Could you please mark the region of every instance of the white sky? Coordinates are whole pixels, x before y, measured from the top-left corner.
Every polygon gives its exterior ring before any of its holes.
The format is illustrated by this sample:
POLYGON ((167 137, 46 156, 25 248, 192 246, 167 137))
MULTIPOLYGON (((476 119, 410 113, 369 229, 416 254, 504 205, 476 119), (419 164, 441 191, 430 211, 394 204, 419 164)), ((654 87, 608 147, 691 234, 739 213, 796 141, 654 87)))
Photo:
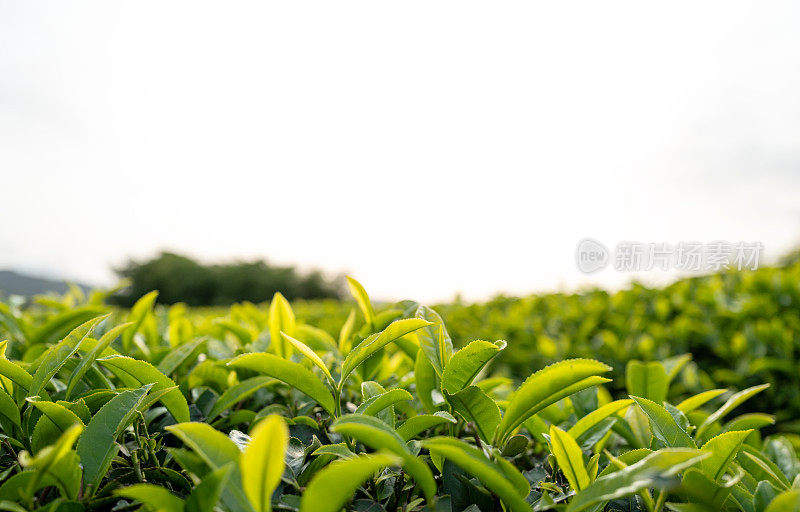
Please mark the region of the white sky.
MULTIPOLYGON (((575 242, 590 235, 612 247, 619 241, 761 240, 767 256, 775 257, 800 242, 800 6, 797 2, 429 2, 81 2, 0 0, 0 265, 103 284, 114 281, 110 266, 166 248, 210 260, 256 257, 353 274, 378 298, 448 299, 460 290, 466 298, 482 298, 499 291, 522 293, 595 284, 615 287, 631 277, 609 269, 590 277, 577 272, 574 261, 575 242)), ((647 274, 656 282, 670 276, 647 274)))

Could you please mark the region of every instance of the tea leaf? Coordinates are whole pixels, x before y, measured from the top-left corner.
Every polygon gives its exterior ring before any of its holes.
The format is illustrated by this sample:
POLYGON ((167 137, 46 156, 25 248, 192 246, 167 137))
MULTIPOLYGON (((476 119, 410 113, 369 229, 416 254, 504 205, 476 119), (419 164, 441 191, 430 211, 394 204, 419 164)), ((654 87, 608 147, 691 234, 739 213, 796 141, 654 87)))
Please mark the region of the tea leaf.
POLYGON ((335 387, 335 382, 330 372, 325 364, 322 360, 313 350, 303 343, 282 332, 280 333, 284 340, 288 342, 296 348, 315 365, 322 370, 332 387, 335 387))
POLYGON ((286 344, 281 335, 281 331, 289 334, 293 334, 295 329, 296 320, 290 304, 280 292, 275 292, 269 308, 269 329, 271 342, 278 357, 288 358, 291 354, 291 346, 286 344))
POLYGON ((633 360, 628 362, 625 373, 627 390, 629 395, 642 397, 658 404, 662 403, 667 398, 668 380, 667 373, 662 363, 658 362, 641 363, 643 362, 633 360))
POLYGON ((237 403, 247 398, 259 390, 276 382, 274 378, 266 376, 256 376, 239 383, 229 388, 218 398, 213 407, 206 417, 206 422, 211 422, 220 414, 237 403))
POLYGON ((523 495, 509 480, 502 469, 485 457, 480 450, 454 438, 435 437, 422 441, 422 446, 448 459, 465 471, 479 479, 485 486, 500 497, 506 507, 515 512, 530 512, 530 507, 524 500, 527 494, 523 495))
POLYGON ((83 465, 85 482, 95 490, 100 481, 110 467, 111 461, 118 451, 117 438, 132 420, 140 403, 141 403, 152 386, 148 384, 136 390, 124 391, 113 398, 98 411, 89 423, 78 441, 76 449, 83 465))
POLYGON ((213 512, 229 479, 233 471, 234 463, 230 463, 208 473, 194 489, 190 495, 186 500, 185 507, 187 511, 198 512, 213 512))
POLYGON ((742 403, 758 393, 768 388, 770 384, 763 384, 748 388, 732 395, 722 406, 709 416, 698 428, 695 435, 698 438, 715 422, 723 417, 742 403))
POLYGON ((367 324, 372 331, 376 326, 375 317, 375 313, 367 293, 362 285, 358 281, 347 275, 347 283, 350 290, 351 294, 356 301, 364 317, 367 324))
POLYGON ((697 448, 694 441, 677 423, 671 414, 663 407, 645 398, 634 396, 631 397, 648 417, 651 425, 654 436, 664 443, 667 447, 676 448, 680 447, 687 448, 697 448))
POLYGON ((436 484, 429 468, 409 451, 404 441, 391 427, 375 417, 356 414, 341 417, 332 425, 332 430, 352 437, 373 449, 390 451, 403 459, 403 467, 420 485, 427 500, 432 500, 436 491, 436 484))
POLYGON ((356 457, 351 459, 335 461, 325 468, 321 470, 313 477, 302 496, 300 506, 300 512, 338 512, 352 496, 362 483, 373 476, 375 472, 389 465, 399 464, 400 459, 395 456, 386 454, 376 454, 356 457))
POLYGON ((212 470, 218 470, 229 465, 233 466, 228 484, 222 490, 222 500, 229 509, 245 512, 255 512, 242 488, 242 475, 239 464, 241 453, 237 446, 225 435, 209 425, 202 423, 191 422, 168 426, 166 428, 192 449, 212 470))
POLYGON ((595 504, 609 501, 624 496, 634 494, 644 489, 668 484, 668 478, 676 475, 685 469, 698 463, 710 454, 704 454, 695 449, 679 448, 667 448, 651 453, 638 462, 605 476, 600 477, 576 495, 566 509, 567 512, 578 512, 587 509, 595 504))
POLYGON ((380 332, 372 335, 365 339, 358 345, 346 356, 342 366, 340 385, 359 365, 386 345, 407 334, 426 326, 431 325, 431 323, 420 319, 405 319, 392 322, 387 328, 380 332))
POLYGON ((419 415, 410 418, 397 428, 398 435, 406 442, 412 439, 425 430, 438 425, 449 424, 454 424, 458 421, 448 413, 444 412, 438 412, 432 415, 419 415))
POLYGON ((735 431, 721 434, 711 439, 702 446, 702 451, 712 452, 712 456, 705 459, 700 463, 699 468, 710 477, 714 480, 720 481, 726 470, 730 462, 735 459, 745 439, 753 430, 735 431))
MULTIPOLYGON (((146 384, 154 384, 151 391, 154 393, 167 388, 171 388, 176 386, 175 382, 149 363, 145 361, 135 359, 125 356, 115 355, 99 359, 96 361, 109 370, 129 387, 134 387, 146 384)), ((189 421, 189 408, 186 399, 178 389, 173 389, 161 397, 161 401, 178 423, 189 421)))
POLYGON ((183 512, 184 508, 184 501, 163 487, 157 485, 141 483, 115 490, 113 494, 134 500, 146 505, 157 512, 183 512))
POLYGON ((726 392, 727 392, 727 389, 714 389, 697 394, 684 400, 677 405, 677 408, 685 414, 689 413, 700 407, 709 401, 726 392))
POLYGON ((158 291, 152 291, 139 298, 132 307, 128 319, 128 321, 134 325, 123 333, 121 343, 123 348, 126 352, 130 350, 135 335, 139 331, 147 316, 152 310, 158 295, 158 291))
POLYGON ((500 422, 500 411, 495 401, 486 395, 482 390, 475 386, 470 386, 452 395, 445 391, 445 397, 454 410, 468 422, 472 422, 475 426, 478 434, 482 441, 488 444, 492 443, 493 436, 497 427, 500 422))
POLYGON ((241 470, 244 490, 256 512, 269 512, 271 508, 271 495, 279 483, 284 470, 284 457, 288 443, 289 432, 283 419, 275 415, 270 415, 256 425, 252 433, 250 442, 241 459, 241 470))
POLYGON ((38 367, 32 378, 28 392, 28 397, 39 395, 44 387, 66 362, 78 349, 83 340, 89 335, 94 327, 102 319, 95 317, 74 328, 61 342, 52 347, 38 367))
POLYGON ((563 398, 583 389, 609 381, 609 379, 597 377, 598 374, 610 371, 610 367, 597 361, 586 359, 573 359, 556 363, 544 368, 533 374, 522 384, 512 396, 498 429, 497 438, 501 442, 526 419, 539 411, 563 398))
POLYGON ((574 439, 566 432, 551 424, 550 431, 550 443, 552 448, 552 452, 556 459, 561 470, 567 479, 571 488, 577 492, 587 487, 590 483, 590 479, 586 469, 586 465, 580 448, 574 439))
POLYGON ((572 438, 577 439, 586 432, 606 418, 612 415, 634 403, 633 399, 624 399, 608 403, 593 411, 578 420, 567 432, 572 438))
POLYGON ((456 393, 471 384, 474 379, 489 361, 505 348, 506 343, 502 341, 491 343, 477 339, 455 353, 446 364, 442 376, 442 388, 451 394, 456 393))
POLYGON ((75 387, 85 375, 100 354, 122 333, 134 323, 125 323, 113 327, 100 338, 93 349, 80 359, 81 360, 72 372, 69 378, 65 394, 66 399, 70 398, 75 387))
POLYGON ((335 405, 334 398, 331 392, 314 373, 301 365, 274 355, 265 353, 252 353, 239 356, 228 363, 230 367, 244 369, 264 374, 284 382, 312 398, 322 407, 331 414, 334 414, 335 405))

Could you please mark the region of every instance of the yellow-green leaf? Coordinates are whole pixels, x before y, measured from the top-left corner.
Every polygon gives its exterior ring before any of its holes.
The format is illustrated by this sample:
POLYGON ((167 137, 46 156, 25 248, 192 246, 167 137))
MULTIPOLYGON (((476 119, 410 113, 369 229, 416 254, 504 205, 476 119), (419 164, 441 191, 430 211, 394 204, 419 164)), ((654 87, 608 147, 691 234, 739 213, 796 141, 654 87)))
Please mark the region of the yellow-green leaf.
POLYGON ((553 425, 550 426, 550 443, 552 452, 555 457, 560 469, 567 479, 571 488, 577 492, 588 486, 590 482, 582 452, 576 441, 567 433, 554 425, 553 425))
POLYGON ((307 345, 283 332, 280 332, 283 338, 297 349, 315 365, 322 370, 331 385, 335 388, 335 382, 328 368, 319 356, 309 347, 307 345))
POLYGON ((285 464, 284 460, 289 434, 285 421, 280 416, 270 415, 256 425, 251 434, 251 439, 246 449, 242 455, 241 470, 244 490, 256 512, 269 512, 271 508, 271 495, 279 483, 284 470, 285 464))
POLYGON ((279 357, 288 358, 291 354, 291 349, 282 338, 280 333, 282 331, 290 335, 294 334, 295 327, 296 323, 295 316, 289 303, 281 293, 276 292, 270 304, 268 320, 271 344, 272 342, 275 352, 279 357))
POLYGON ((611 367, 597 361, 588 359, 572 359, 555 363, 540 370, 530 376, 517 390, 512 396, 498 429, 497 436, 500 446, 509 434, 528 418, 539 411, 565 397, 592 386, 610 381, 597 375, 610 371, 611 367))
POLYGON ((362 285, 358 281, 347 275, 347 281, 351 294, 356 301, 370 329, 375 329, 375 313, 370 300, 366 291, 362 285))

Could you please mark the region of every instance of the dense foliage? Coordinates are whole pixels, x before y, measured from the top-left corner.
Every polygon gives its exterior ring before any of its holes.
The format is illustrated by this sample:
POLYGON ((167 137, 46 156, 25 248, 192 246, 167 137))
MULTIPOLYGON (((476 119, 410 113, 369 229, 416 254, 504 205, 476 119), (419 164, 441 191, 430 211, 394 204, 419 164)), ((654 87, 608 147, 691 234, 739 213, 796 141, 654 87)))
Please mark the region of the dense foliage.
MULTIPOLYGON (((676 385, 682 393, 696 392, 716 385, 742 389, 765 382, 773 384, 759 398, 760 406, 776 415, 781 430, 800 432, 800 374, 797 363, 800 352, 800 258, 787 256, 785 266, 761 268, 755 271, 733 271, 680 280, 663 288, 650 288, 639 285, 611 293, 596 289, 574 294, 554 293, 517 298, 499 297, 485 303, 468 304, 457 302, 435 306, 458 344, 475 339, 505 339, 510 343, 493 364, 496 370, 517 379, 524 378, 530 371, 566 358, 597 358, 613 367, 611 388, 616 394, 624 391, 624 369, 629 359, 660 360, 685 353, 693 353, 693 359, 676 385)), ((350 305, 332 301, 300 302, 295 305, 298 314, 314 325, 333 332, 349 314, 350 305)), ((754 405, 745 404, 745 409, 758 410, 754 405)))
MULTIPOLYGON (((542 368, 532 363, 518 380, 486 371, 514 342, 461 339, 454 345, 447 327, 435 310, 407 301, 376 310, 361 285, 351 279, 350 288, 358 306, 332 333, 303 322, 283 296, 277 293, 266 309, 242 302, 223 312, 189 309, 182 305, 154 308, 156 293, 145 294, 129 311, 107 311, 100 293, 86 299, 77 290, 59 300, 41 299, 31 307, 1 304, 0 308, 0 402, 0 510, 123 510, 264 512, 272 509, 305 512, 428 510, 445 511, 642 510, 778 512, 800 510, 800 465, 791 438, 760 432, 774 422, 772 414, 740 413, 747 401, 768 391, 768 384, 730 390, 694 378, 689 354, 646 363, 631 359, 615 370, 594 358, 566 359, 542 368), (617 384, 607 377, 616 373, 625 375, 617 384)), ((539 356, 529 347, 531 361, 539 356)))
POLYGON ((204 265, 188 257, 162 251, 158 256, 146 261, 130 261, 116 271, 121 277, 129 280, 130 284, 123 292, 112 297, 112 301, 128 308, 140 297, 152 290, 159 290, 158 302, 164 304, 185 303, 191 306, 228 305, 241 301, 260 302, 268 301, 274 293, 279 291, 290 300, 307 299, 338 298, 342 293, 342 283, 339 279, 330 280, 318 271, 302 273, 292 266, 275 266, 261 260, 222 264, 204 265))

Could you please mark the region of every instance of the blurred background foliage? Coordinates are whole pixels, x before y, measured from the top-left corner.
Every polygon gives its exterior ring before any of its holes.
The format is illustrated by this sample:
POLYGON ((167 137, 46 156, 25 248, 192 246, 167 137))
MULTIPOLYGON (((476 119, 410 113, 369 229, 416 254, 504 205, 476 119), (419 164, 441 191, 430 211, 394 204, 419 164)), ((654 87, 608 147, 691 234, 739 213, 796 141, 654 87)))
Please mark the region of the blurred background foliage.
POLYGON ((131 285, 112 297, 112 303, 128 308, 139 298, 151 290, 159 290, 158 302, 164 304, 184 303, 190 306, 219 306, 245 301, 257 303, 269 300, 279 290, 288 300, 307 299, 340 298, 344 293, 344 277, 327 278, 319 271, 302 272, 291 266, 273 266, 262 260, 206 265, 185 256, 168 252, 162 252, 154 258, 144 261, 130 260, 122 267, 115 270, 119 276, 130 281, 131 285))

